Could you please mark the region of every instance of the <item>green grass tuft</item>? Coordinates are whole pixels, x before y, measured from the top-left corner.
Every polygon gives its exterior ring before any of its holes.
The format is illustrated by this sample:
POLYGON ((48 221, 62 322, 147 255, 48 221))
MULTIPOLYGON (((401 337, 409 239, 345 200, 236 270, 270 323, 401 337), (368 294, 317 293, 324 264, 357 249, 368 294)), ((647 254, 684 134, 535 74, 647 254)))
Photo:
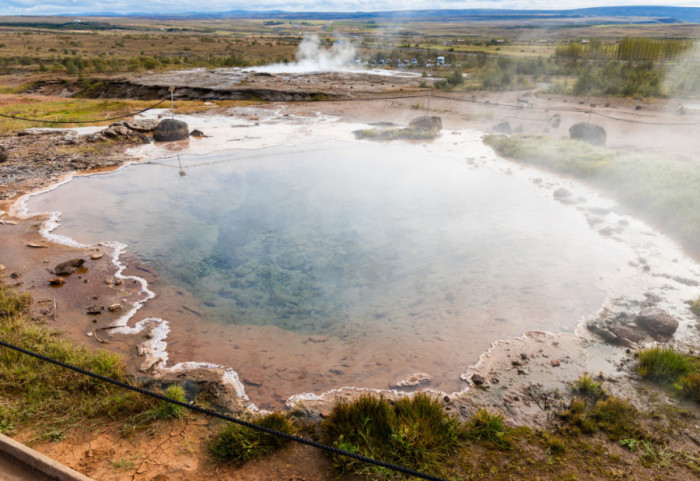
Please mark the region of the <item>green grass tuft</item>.
POLYGON ((586 434, 593 434, 599 431, 607 434, 610 440, 617 442, 625 438, 645 439, 649 437, 639 423, 640 413, 634 406, 625 400, 611 396, 606 399, 591 403, 582 399, 573 399, 566 410, 561 415, 564 422, 562 431, 571 435, 586 434))
POLYGON ((700 373, 696 372, 683 377, 680 380, 680 385, 683 395, 690 399, 695 401, 700 402, 700 373))
POLYGON ((468 437, 472 439, 504 449, 511 449, 513 445, 512 440, 508 437, 509 429, 505 424, 504 417, 500 414, 494 414, 485 409, 481 409, 467 422, 468 437))
MULTIPOLYGON (((209 448, 218 462, 229 462, 239 465, 251 460, 265 456, 280 449, 288 444, 288 440, 266 434, 234 423, 229 423, 216 435, 209 448)), ((296 430, 293 424, 281 413, 272 413, 252 422, 255 424, 289 434, 295 434, 296 430)))
POLYGON ((652 347, 638 351, 638 356, 639 362, 637 368, 640 375, 645 378, 665 384, 671 384, 677 382, 682 376, 698 371, 698 365, 697 360, 675 351, 671 348, 652 347))
MULTIPOLYGON (((366 394, 351 402, 339 402, 321 426, 321 438, 323 442, 351 452, 398 464, 415 469, 434 473, 441 472, 449 455, 455 451, 459 439, 467 436, 464 427, 456 418, 446 414, 438 401, 427 394, 418 394, 392 402, 366 394)), ((392 474, 384 469, 366 465, 344 457, 333 456, 334 465, 338 470, 359 474, 371 474, 388 477, 392 474)))
POLYGON ((575 381, 571 385, 572 390, 576 393, 581 395, 588 396, 594 399, 602 398, 606 396, 606 392, 602 387, 601 383, 595 381, 588 373, 584 373, 575 381))
MULTIPOLYGON (((184 414, 184 407, 164 401, 160 401, 159 403, 147 411, 147 415, 154 419, 168 420, 182 417, 184 414)), ((166 388, 164 395, 169 398, 181 402, 185 402, 186 398, 184 390, 180 385, 171 385, 166 388)))
POLYGON ((691 302, 691 304, 690 308, 693 313, 698 316, 700 316, 700 297, 698 297, 698 298, 691 302))

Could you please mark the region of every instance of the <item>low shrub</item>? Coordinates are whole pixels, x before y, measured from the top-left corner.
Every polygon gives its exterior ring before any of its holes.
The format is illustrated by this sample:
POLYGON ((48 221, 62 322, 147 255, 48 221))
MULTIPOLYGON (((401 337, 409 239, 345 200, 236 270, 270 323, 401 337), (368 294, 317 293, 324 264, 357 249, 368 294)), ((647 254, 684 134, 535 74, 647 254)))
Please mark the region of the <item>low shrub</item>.
MULTIPOLYGON (((270 435, 238 424, 230 423, 225 426, 216 436, 209 447, 216 460, 220 462, 228 462, 241 465, 248 461, 270 454, 280 449, 288 444, 289 440, 270 435)), ((257 425, 289 434, 294 434, 296 431, 294 426, 282 413, 272 413, 251 422, 257 425)))

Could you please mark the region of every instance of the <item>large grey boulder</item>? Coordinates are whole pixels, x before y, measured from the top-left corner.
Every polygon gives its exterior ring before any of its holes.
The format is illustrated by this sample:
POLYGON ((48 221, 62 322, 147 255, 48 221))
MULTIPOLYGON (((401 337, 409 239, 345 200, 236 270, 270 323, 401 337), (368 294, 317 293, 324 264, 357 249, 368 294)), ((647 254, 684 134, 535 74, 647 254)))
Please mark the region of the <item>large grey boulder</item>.
POLYGON ((570 127, 569 131, 571 139, 576 139, 584 141, 594 145, 598 145, 602 146, 605 145, 607 136, 605 129, 601 126, 594 124, 584 122, 580 122, 570 127))
POLYGON ((440 117, 436 116, 421 116, 410 121, 409 126, 411 128, 418 130, 428 131, 433 130, 437 131, 442 129, 442 122, 440 117))
POLYGON ((187 123, 178 120, 170 119, 165 119, 158 124, 154 132, 154 140, 159 141, 171 141, 187 139, 189 136, 189 129, 187 123))
POLYGON ((641 311, 634 321, 637 325, 641 327, 651 334, 669 337, 673 335, 677 329, 679 325, 678 321, 669 314, 662 310, 657 308, 652 308, 641 311))
POLYGON ((0 147, 0 163, 4 163, 5 162, 9 159, 9 155, 5 147, 1 146, 0 147))

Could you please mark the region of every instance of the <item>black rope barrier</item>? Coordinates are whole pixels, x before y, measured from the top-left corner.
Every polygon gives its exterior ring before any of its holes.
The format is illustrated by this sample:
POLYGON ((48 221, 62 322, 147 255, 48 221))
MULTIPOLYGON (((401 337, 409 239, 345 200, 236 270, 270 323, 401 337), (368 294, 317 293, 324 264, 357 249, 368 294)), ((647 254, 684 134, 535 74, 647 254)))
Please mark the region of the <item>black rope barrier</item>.
POLYGON ((172 399, 164 395, 98 374, 92 372, 25 349, 0 340, 0 346, 4 347, 76 372, 116 386, 142 394, 150 397, 186 408, 199 413, 214 417, 271 435, 309 446, 331 453, 394 471, 417 478, 432 481, 447 481, 447 480, 408 468, 346 451, 298 436, 278 431, 208 409, 172 399))
POLYGON ((41 123, 60 124, 82 124, 97 123, 116 120, 130 117, 151 110, 169 99, 167 97, 154 104, 141 110, 120 116, 102 119, 75 121, 77 120, 68 121, 25 118, 6 114, 0 114, 0 117, 16 120, 41 123))

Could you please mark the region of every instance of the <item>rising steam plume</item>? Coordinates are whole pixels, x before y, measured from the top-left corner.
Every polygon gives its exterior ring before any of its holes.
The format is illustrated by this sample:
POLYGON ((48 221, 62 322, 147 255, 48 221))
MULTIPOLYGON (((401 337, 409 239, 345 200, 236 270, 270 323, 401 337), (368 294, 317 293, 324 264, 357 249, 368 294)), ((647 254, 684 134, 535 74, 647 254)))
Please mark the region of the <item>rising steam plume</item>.
POLYGON ((349 41, 340 38, 329 49, 323 46, 318 36, 306 36, 300 44, 296 55, 297 61, 292 63, 279 63, 250 69, 259 72, 304 74, 320 72, 338 72, 355 70, 354 61, 357 57, 357 52, 354 45, 349 41))

